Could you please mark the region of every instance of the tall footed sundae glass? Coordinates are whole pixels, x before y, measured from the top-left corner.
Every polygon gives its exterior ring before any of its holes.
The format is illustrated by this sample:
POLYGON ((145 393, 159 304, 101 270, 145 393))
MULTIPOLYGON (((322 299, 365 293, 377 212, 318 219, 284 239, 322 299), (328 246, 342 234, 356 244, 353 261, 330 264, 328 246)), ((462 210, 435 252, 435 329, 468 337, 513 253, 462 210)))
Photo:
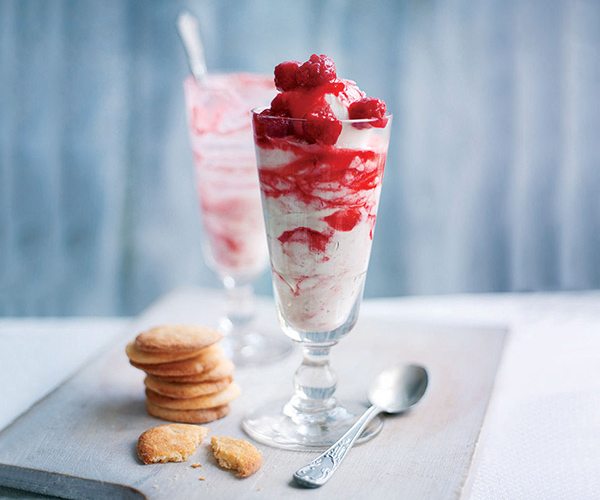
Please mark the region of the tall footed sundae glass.
POLYGON ((291 342, 257 331, 254 325, 254 306, 253 281, 266 269, 268 258, 251 126, 250 110, 258 104, 268 102, 274 90, 272 79, 266 76, 242 73, 210 74, 199 84, 192 76, 185 80, 184 86, 191 144, 193 150, 198 193, 204 228, 203 248, 206 263, 222 280, 226 293, 225 313, 219 325, 225 335, 223 345, 228 355, 237 366, 260 365, 280 359, 291 351, 291 342))
MULTIPOLYGON (((293 395, 290 400, 273 402, 250 413, 243 421, 243 429, 258 441, 277 447, 302 450, 327 447, 337 440, 364 410, 362 405, 337 401, 335 397, 336 377, 329 364, 330 349, 353 328, 357 321, 369 259, 389 139, 391 120, 382 101, 366 97, 352 81, 338 79, 332 61, 325 56, 313 55, 306 63, 286 62, 275 67, 275 82, 280 92, 268 108, 254 110, 253 123, 260 185, 275 297, 280 323, 285 334, 303 347, 303 362, 295 374, 293 395)), ((374 436, 382 425, 377 420, 363 434, 362 441, 374 436)))

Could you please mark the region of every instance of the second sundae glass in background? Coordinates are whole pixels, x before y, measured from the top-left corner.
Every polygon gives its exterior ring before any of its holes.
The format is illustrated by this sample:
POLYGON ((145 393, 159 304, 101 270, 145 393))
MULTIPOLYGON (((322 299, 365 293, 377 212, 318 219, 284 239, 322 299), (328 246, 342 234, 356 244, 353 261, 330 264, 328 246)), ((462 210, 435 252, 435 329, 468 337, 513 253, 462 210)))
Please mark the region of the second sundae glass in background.
MULTIPOLYGON (((275 68, 275 84, 280 91, 269 108, 255 110, 253 120, 259 175, 276 302, 281 325, 286 335, 302 345, 304 359, 294 378, 295 393, 288 401, 276 401, 249 414, 243 421, 243 429, 257 440, 273 446, 292 449, 309 449, 327 447, 336 441, 354 422, 365 407, 357 403, 340 403, 334 396, 337 378, 329 366, 329 350, 353 328, 357 320, 369 259, 389 139, 391 116, 385 114, 385 104, 380 100, 366 97, 354 82, 337 78, 334 64, 329 57, 314 55, 304 65, 293 61, 282 63, 275 68)), ((375 435, 381 427, 381 421, 376 421, 362 434, 363 441, 375 435)))
POLYGON ((224 348, 237 366, 257 365, 279 359, 290 351, 292 345, 284 339, 260 334, 253 328, 254 302, 252 282, 265 270, 268 259, 251 127, 250 108, 269 101, 274 91, 272 78, 260 75, 234 73, 230 74, 208 74, 199 83, 191 75, 184 83, 185 96, 191 144, 194 158, 198 194, 204 229, 204 256, 209 267, 221 278, 227 293, 226 313, 221 322, 221 330, 225 333, 224 348))
POLYGON ((221 278, 227 293, 227 311, 219 326, 225 335, 223 346, 236 365, 259 365, 280 359, 291 351, 291 344, 276 337, 266 336, 254 330, 254 296, 252 283, 266 266, 267 251, 264 235, 250 121, 250 109, 269 100, 273 90, 271 79, 261 75, 241 74, 208 74, 197 17, 183 10, 177 18, 177 29, 184 47, 192 76, 185 80, 184 86, 190 137, 194 158, 200 204, 205 230, 204 253, 207 263, 221 278))

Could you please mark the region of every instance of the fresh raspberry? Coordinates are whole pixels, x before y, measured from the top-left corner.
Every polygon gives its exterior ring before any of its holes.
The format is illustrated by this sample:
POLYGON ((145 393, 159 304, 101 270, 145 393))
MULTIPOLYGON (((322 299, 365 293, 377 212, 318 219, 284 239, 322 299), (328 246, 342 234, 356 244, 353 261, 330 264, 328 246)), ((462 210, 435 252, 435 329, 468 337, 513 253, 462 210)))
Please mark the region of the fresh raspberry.
POLYGON ((336 70, 334 62, 330 58, 325 55, 319 55, 313 54, 308 61, 302 64, 298 69, 296 75, 296 84, 303 87, 314 87, 328 83, 336 79, 336 70))
POLYGON ((271 114, 271 111, 267 109, 263 111, 259 114, 254 116, 254 127, 256 138, 263 138, 267 137, 278 138, 283 137, 289 134, 290 126, 290 122, 287 118, 271 114))
POLYGON ((326 145, 331 145, 335 144, 342 130, 342 124, 331 111, 322 110, 306 114, 303 128, 303 135, 305 140, 310 143, 316 143, 326 145))
POLYGON ((350 119, 382 118, 385 116, 386 106, 382 100, 367 97, 354 102, 350 105, 348 110, 350 119))
POLYGON ((386 110, 385 102, 379 99, 367 97, 354 102, 348 108, 349 119, 378 119, 368 124, 355 124, 355 126, 360 125, 359 129, 369 125, 379 128, 383 128, 387 123, 387 119, 385 118, 386 110))
POLYGON ((296 77, 299 66, 300 68, 300 63, 296 61, 287 61, 279 64, 275 67, 274 72, 275 77, 274 79, 276 88, 282 91, 292 90, 298 86, 297 84, 296 77))
POLYGON ((278 93, 272 101, 270 108, 272 114, 280 116, 289 116, 289 108, 286 96, 282 93, 278 93))

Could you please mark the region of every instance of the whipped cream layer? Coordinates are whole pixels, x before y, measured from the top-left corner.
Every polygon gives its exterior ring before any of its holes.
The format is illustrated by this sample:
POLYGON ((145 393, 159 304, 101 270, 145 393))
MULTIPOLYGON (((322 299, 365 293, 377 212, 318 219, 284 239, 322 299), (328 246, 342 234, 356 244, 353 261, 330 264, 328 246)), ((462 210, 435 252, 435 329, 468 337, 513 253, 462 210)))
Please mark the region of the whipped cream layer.
POLYGON ((324 93, 324 99, 329 106, 334 116, 339 120, 347 120, 349 117, 348 109, 351 103, 359 100, 367 96, 364 92, 360 90, 354 81, 342 79, 338 81, 343 84, 343 89, 336 93, 324 93))
POLYGON ((296 330, 304 332, 326 332, 335 330, 346 322, 361 297, 369 259, 385 161, 387 139, 381 130, 372 130, 363 130, 356 149, 301 144, 286 140, 273 141, 271 147, 259 146, 257 152, 267 234, 273 273, 273 281, 281 312, 287 323, 296 330))

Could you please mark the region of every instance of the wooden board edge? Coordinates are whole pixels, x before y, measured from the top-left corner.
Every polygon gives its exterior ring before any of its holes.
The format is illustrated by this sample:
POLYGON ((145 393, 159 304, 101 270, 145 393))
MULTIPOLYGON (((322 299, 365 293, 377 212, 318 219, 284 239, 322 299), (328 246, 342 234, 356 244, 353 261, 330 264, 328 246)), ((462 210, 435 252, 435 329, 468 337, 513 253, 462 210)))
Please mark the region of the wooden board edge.
POLYGON ((125 500, 132 499, 143 499, 147 498, 142 492, 130 486, 77 477, 49 471, 26 468, 4 464, 0 464, 0 486, 7 487, 23 491, 45 495, 49 495, 70 499, 92 498, 121 499, 125 500))
POLYGON ((459 500, 468 499, 471 495, 474 478, 474 474, 480 461, 482 434, 487 417, 489 412, 492 399, 494 394, 498 379, 498 375, 505 358, 507 344, 511 336, 511 331, 509 326, 497 327, 490 328, 502 331, 503 333, 502 345, 496 366, 492 385, 487 402, 485 406, 483 419, 477 435, 473 452, 457 497, 459 500))

